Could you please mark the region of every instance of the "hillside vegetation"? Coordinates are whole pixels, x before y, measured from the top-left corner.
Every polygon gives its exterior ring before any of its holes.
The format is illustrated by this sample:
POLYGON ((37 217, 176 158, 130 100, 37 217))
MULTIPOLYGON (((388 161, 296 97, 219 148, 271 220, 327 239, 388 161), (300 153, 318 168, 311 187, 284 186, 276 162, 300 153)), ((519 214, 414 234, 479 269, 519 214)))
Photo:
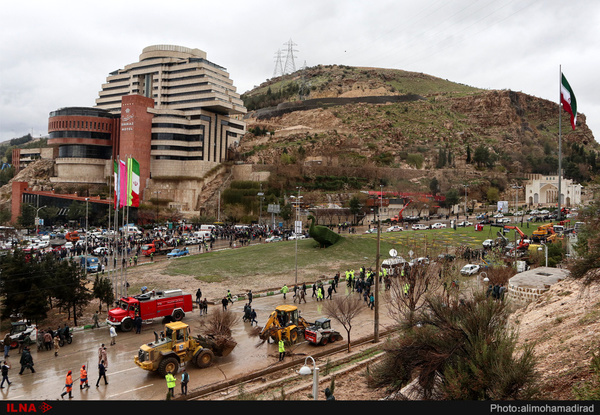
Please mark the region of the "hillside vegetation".
MULTIPOLYGON (((481 201, 486 200, 489 187, 497 188, 500 195, 509 190, 509 183, 523 181, 529 173, 554 174, 558 171, 558 104, 511 90, 485 90, 448 81, 424 74, 388 69, 320 65, 267 81, 241 97, 250 111, 246 118, 249 133, 243 139, 237 155, 240 160, 257 165, 254 169, 272 171, 272 186, 282 187, 307 184, 309 176, 363 177, 349 188, 374 189, 381 183, 401 191, 428 191, 431 178, 437 177, 440 193, 468 182, 473 196, 481 201)), ((579 114, 577 130, 570 130, 566 114, 562 122, 564 176, 584 184, 592 182, 599 171, 597 160, 599 147, 586 123, 584 114, 579 114)), ((342 181, 338 192, 350 187, 342 181)))

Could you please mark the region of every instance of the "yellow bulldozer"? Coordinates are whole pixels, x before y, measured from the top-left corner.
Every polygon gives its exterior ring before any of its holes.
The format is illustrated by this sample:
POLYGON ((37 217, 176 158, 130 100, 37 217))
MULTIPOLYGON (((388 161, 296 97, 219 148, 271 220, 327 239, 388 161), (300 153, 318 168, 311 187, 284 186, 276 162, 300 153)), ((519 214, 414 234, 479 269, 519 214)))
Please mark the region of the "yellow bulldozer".
POLYGON ((155 332, 155 341, 141 346, 134 360, 135 364, 145 370, 156 372, 163 377, 170 371, 174 376, 178 371, 180 364, 192 361, 200 368, 204 368, 210 366, 215 356, 221 357, 229 355, 237 344, 230 338, 217 338, 213 336, 201 336, 193 337, 190 333, 189 325, 179 322, 166 323, 164 332, 159 335, 155 332))
POLYGON ((311 326, 300 314, 298 308, 292 305, 280 305, 271 313, 267 322, 259 334, 260 339, 269 342, 272 340, 276 342, 282 339, 291 344, 304 340, 304 330, 311 326))

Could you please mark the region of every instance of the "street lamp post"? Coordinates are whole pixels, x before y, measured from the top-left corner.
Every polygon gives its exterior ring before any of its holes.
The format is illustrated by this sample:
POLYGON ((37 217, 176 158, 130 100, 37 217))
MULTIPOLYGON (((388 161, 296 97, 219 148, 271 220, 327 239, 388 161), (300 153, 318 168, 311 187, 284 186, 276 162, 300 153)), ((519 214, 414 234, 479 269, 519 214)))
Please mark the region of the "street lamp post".
POLYGON ((86 205, 86 221, 85 242, 85 258, 84 262, 85 266, 85 273, 87 276, 87 267, 88 247, 89 233, 88 228, 89 230, 88 215, 88 211, 89 197, 85 197, 86 205))
POLYGON ((294 226, 295 244, 295 286, 298 282, 298 263, 297 259, 298 235, 298 229, 299 223, 299 206, 300 200, 303 196, 300 196, 300 191, 301 187, 297 187, 297 196, 289 196, 296 200, 296 218, 294 226))
POLYGON ((154 191, 154 192, 156 195, 155 199, 156 205, 156 223, 158 226, 159 218, 159 211, 158 198, 158 194, 162 193, 160 192, 162 191, 154 191))
POLYGON ((46 207, 46 205, 43 206, 36 209, 35 219, 36 231, 36 237, 38 236, 39 228, 39 211, 42 209, 46 207))
POLYGON ((375 286, 374 299, 374 341, 376 344, 379 340, 379 291, 380 257, 380 250, 381 228, 381 213, 383 202, 383 185, 380 185, 380 207, 378 217, 377 245, 376 264, 375 286))
MULTIPOLYGON (((545 249, 545 266, 548 267, 548 248, 546 244, 541 244, 545 249)), ((540 247, 537 249, 540 251, 543 249, 540 247)))
POLYGON ((515 184, 515 185, 512 186, 512 189, 515 189, 516 192, 515 197, 515 212, 517 212, 519 211, 518 202, 518 194, 519 190, 523 188, 524 187, 515 184))
POLYGON ((259 212, 259 217, 258 224, 260 227, 262 220, 262 203, 264 198, 264 194, 262 190, 262 182, 260 185, 260 191, 256 194, 261 198, 259 199, 260 203, 259 212))
POLYGON ((304 366, 302 366, 298 372, 299 374, 304 376, 313 373, 313 386, 312 388, 313 400, 318 400, 318 387, 319 369, 316 365, 314 358, 311 356, 306 356, 304 366), (311 371, 310 367, 306 365, 308 359, 311 359, 313 364, 313 370, 311 371))
POLYGON ((465 206, 464 210, 465 214, 465 219, 466 221, 467 213, 467 188, 470 186, 467 184, 463 184, 463 186, 465 189, 465 201, 464 206, 465 206))

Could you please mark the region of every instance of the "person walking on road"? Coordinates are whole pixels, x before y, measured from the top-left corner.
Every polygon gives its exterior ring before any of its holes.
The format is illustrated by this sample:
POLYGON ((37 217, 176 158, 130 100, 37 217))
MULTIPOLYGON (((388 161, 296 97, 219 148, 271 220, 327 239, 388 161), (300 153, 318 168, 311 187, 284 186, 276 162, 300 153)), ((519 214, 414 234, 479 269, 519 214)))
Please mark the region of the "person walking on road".
POLYGON ((49 331, 45 331, 43 335, 43 339, 45 348, 45 350, 51 350, 53 338, 52 335, 49 331))
POLYGON ((0 388, 4 388, 4 384, 6 380, 8 386, 10 386, 12 382, 9 381, 8 376, 8 372, 11 367, 8 363, 8 361, 4 360, 1 367, 2 381, 0 384, 0 388))
POLYGON ((101 345, 98 350, 98 363, 103 362, 106 370, 108 368, 108 364, 107 353, 106 348, 104 344, 101 344, 101 345))
POLYGON ((279 362, 283 361, 285 356, 285 345, 283 339, 280 339, 278 343, 279 358, 279 362))
POLYGON ((328 294, 326 298, 327 299, 332 299, 333 285, 333 284, 328 287, 328 294))
POLYGON ((281 290, 281 292, 283 293, 283 297, 284 301, 286 299, 286 295, 289 290, 286 284, 284 284, 284 285, 281 290))
POLYGON ((317 301, 323 301, 323 290, 322 286, 319 286, 317 289, 317 301))
POLYGON ((224 297, 221 302, 222 302, 222 309, 223 311, 227 311, 228 300, 227 297, 224 297))
POLYGON ((108 384, 106 376, 106 368, 102 359, 98 365, 99 375, 96 385, 96 387, 99 387, 99 383, 102 378, 104 379, 105 385, 109 385, 108 384))
POLYGON ((173 398, 174 396, 174 389, 176 385, 176 379, 174 375, 170 372, 168 372, 165 377, 167 384, 168 390, 168 392, 167 396, 173 398))
POLYGON ((182 395, 187 395, 188 389, 189 375, 185 368, 182 370, 181 387, 181 391, 182 395))
POLYGON ((135 326, 136 330, 136 334, 140 334, 143 322, 143 321, 141 317, 139 314, 137 314, 134 319, 135 326))
POLYGON ((92 318, 93 318, 93 324, 92 328, 99 328, 99 324, 98 322, 99 318, 98 313, 96 310, 95 312, 92 318))
POLYGON ((82 365, 81 369, 80 370, 80 389, 87 388, 89 388, 87 372, 85 365, 82 365))
POLYGON ((66 376, 64 389, 65 388, 67 389, 62 393, 61 394, 61 399, 64 399, 64 397, 67 393, 69 395, 69 399, 73 398, 72 393, 73 380, 72 377, 72 371, 69 370, 66 376))
POLYGON ((305 294, 306 296, 306 294, 304 290, 299 290, 299 298, 298 302, 299 304, 302 303, 303 300, 305 304, 306 302, 305 294))
POLYGON ((21 363, 21 369, 19 373, 21 375, 22 375, 25 369, 30 369, 32 374, 36 372, 35 371, 33 367, 34 366, 33 359, 30 352, 29 347, 25 347, 21 354, 20 365, 21 363))
POLYGON ((202 292, 200 288, 199 287, 196 293, 196 302, 198 306, 199 310, 201 308, 201 304, 202 292))
POLYGON ((111 325, 109 330, 110 334, 111 341, 110 345, 112 345, 116 344, 116 339, 117 335, 115 327, 111 325))
POLYGON ((4 358, 5 360, 8 356, 9 358, 10 344, 11 342, 10 333, 7 333, 4 338, 3 342, 4 346, 4 358))
POLYGON ((55 336, 53 339, 53 343, 54 353, 55 357, 58 356, 58 352, 60 348, 60 340, 58 336, 55 336))

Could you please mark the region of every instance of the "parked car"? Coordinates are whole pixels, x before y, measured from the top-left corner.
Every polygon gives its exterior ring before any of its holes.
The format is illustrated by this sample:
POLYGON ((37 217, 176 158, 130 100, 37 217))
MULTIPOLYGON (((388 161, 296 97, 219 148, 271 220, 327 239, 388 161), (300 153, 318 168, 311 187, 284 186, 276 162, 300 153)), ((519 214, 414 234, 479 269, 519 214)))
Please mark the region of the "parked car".
POLYGON ((104 255, 109 253, 107 252, 109 252, 107 247, 97 247, 91 252, 95 255, 104 255))
POLYGON ((431 229, 439 229, 446 228, 447 226, 446 224, 437 222, 431 225, 431 229))
POLYGON ((494 246, 494 240, 492 239, 485 239, 482 244, 484 248, 490 248, 494 246))
POLYGON ((288 237, 288 240, 294 240, 299 239, 297 240, 306 239, 306 236, 303 234, 299 234, 297 235, 293 234, 288 237))
POLYGON ((401 226, 397 225, 395 225, 386 229, 386 232, 394 232, 401 231, 403 230, 401 226))
POLYGON ((500 218, 496 221, 499 223, 509 223, 510 221, 510 219, 508 218, 500 218))
POLYGON ((185 244, 188 245, 192 245, 201 243, 200 242, 200 241, 197 237, 193 236, 194 237, 189 237, 185 240, 185 244))
POLYGON ((280 236, 272 236, 265 239, 266 244, 267 243, 282 241, 284 239, 280 236))
POLYGON ((420 258, 413 259, 408 262, 409 266, 420 265, 428 265, 429 263, 429 258, 425 257, 418 257, 420 258))
POLYGON ((480 268, 480 266, 476 264, 466 264, 460 271, 460 273, 463 275, 473 275, 479 272, 480 268))
POLYGON ((187 248, 180 249, 176 248, 167 254, 167 258, 179 257, 184 256, 189 254, 189 252, 187 248))
POLYGON ((461 227, 472 226, 473 224, 472 222, 468 221, 462 221, 456 224, 458 225, 456 226, 461 227))
POLYGON ((492 216, 495 218, 501 218, 505 216, 501 213, 498 213, 492 216))
POLYGON ((441 261, 445 261, 449 262, 454 260, 455 258, 455 256, 451 254, 439 254, 438 256, 438 260, 441 261))
POLYGON ((423 224, 414 224, 413 226, 412 224, 412 229, 415 230, 424 230, 428 229, 428 226, 423 224))
POLYGON ((377 233, 377 228, 372 228, 367 230, 364 232, 367 234, 373 233, 377 233))

